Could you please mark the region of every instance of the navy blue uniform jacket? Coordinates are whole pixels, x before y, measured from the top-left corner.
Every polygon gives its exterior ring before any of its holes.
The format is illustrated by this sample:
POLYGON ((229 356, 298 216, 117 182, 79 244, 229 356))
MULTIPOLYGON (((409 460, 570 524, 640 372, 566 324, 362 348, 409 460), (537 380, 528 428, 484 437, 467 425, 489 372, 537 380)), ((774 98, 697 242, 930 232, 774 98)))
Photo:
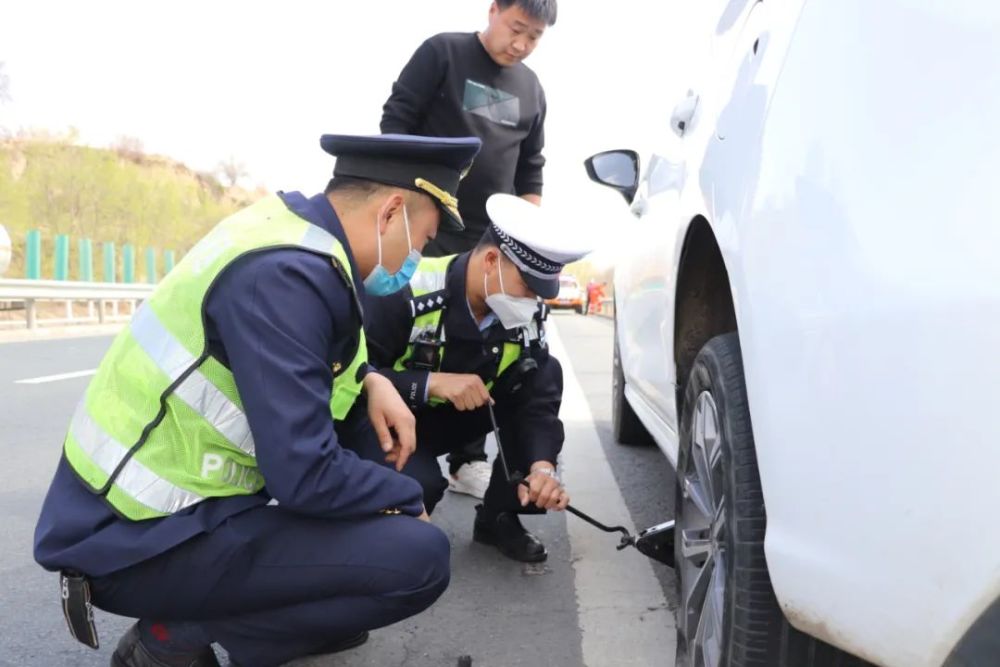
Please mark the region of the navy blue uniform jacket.
MULTIPOLYGON (((449 404, 433 407, 426 404, 428 371, 394 371, 393 365, 406 351, 414 318, 410 306, 413 291, 406 289, 386 297, 369 299, 365 321, 370 363, 393 382, 400 394, 416 414, 418 439, 428 421, 437 420, 444 425, 466 423, 466 419, 455 420, 457 410, 449 404)), ((558 415, 563 391, 562 366, 549 352, 543 338, 531 345, 527 351, 538 363, 538 369, 515 396, 495 396, 498 412, 514 414, 512 438, 504 440, 505 445, 518 447, 531 461, 546 460, 555 463, 564 439, 564 429, 558 415)), ((447 302, 444 315, 445 345, 440 371, 448 373, 477 374, 486 382, 495 379, 505 342, 511 335, 497 320, 482 332, 471 312, 466 296, 466 278, 470 253, 462 253, 449 265, 446 277, 447 302)), ((484 424, 488 424, 488 417, 485 408, 479 410, 484 424)))
MULTIPOLYGON (((258 495, 208 500, 167 518, 135 522, 118 517, 105 501, 91 493, 78 479, 64 458, 60 461, 35 531, 35 559, 47 569, 71 568, 96 577, 125 568, 159 554, 203 532, 214 530, 230 516, 276 499, 285 509, 313 516, 347 520, 395 507, 415 517, 423 510, 420 484, 378 463, 366 461, 341 446, 354 438, 375 437, 362 403, 344 421, 334 426, 329 410, 334 362, 349 362, 349 347, 356 336, 357 317, 350 290, 330 265, 328 258, 302 250, 284 249, 253 254, 227 268, 206 300, 207 330, 210 353, 233 372, 256 445, 257 462, 267 488, 258 495)), ((356 290, 364 295, 361 279, 335 211, 323 194, 308 199, 298 193, 280 195, 292 211, 336 236, 348 250, 356 290)))

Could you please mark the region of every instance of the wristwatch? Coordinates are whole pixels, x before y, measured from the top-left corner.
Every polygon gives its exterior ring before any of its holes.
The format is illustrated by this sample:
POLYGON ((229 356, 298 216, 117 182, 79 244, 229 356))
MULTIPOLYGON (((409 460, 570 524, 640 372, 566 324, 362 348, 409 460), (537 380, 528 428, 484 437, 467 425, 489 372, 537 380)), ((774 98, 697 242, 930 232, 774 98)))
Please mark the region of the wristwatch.
POLYGON ((554 468, 548 467, 538 468, 531 471, 531 474, 541 474, 546 475, 552 478, 558 482, 558 483, 563 484, 560 476, 554 468))

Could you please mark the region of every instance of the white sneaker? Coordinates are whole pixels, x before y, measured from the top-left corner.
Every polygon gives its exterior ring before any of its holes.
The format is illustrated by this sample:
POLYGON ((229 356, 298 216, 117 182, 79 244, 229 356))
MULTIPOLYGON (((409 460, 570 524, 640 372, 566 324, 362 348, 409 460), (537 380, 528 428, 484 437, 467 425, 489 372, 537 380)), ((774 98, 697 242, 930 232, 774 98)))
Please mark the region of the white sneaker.
POLYGON ((479 499, 483 499, 492 475, 492 467, 487 461, 473 461, 459 467, 455 474, 449 476, 449 491, 469 495, 479 499))

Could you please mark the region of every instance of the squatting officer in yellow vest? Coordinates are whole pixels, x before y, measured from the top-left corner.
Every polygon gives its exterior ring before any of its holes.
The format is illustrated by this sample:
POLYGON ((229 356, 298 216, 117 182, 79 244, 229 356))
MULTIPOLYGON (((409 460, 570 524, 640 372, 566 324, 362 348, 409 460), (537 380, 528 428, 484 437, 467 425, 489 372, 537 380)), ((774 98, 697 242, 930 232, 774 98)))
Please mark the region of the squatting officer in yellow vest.
POLYGON ((426 521, 419 484, 390 467, 403 468, 415 445, 414 417, 388 379, 371 370, 362 328, 364 292, 386 295, 406 285, 424 247, 442 225, 461 226, 453 193, 479 148, 479 139, 435 139, 405 136, 359 137, 324 135, 320 145, 338 159, 326 193, 309 198, 295 192, 269 196, 218 224, 168 275, 111 346, 72 418, 60 461, 35 532, 35 559, 47 569, 60 571, 64 612, 75 637, 92 646, 97 643, 89 606, 140 619, 121 639, 111 661, 115 667, 217 666, 212 642, 229 652, 231 664, 273 666, 299 656, 338 651, 365 642, 368 631, 422 612, 440 596, 449 580, 449 544, 444 534, 426 521), (360 459, 350 448, 369 441, 391 467, 360 459))
MULTIPOLYGON (((590 250, 573 222, 550 217, 545 210, 512 195, 494 194, 485 205, 491 223, 476 249, 462 254, 422 260, 407 290, 370 302, 366 326, 371 362, 392 380, 417 417, 417 450, 402 470, 423 485, 425 507, 430 513, 448 487, 436 459, 491 431, 492 425, 487 404, 492 398, 510 471, 527 476, 530 487, 510 485, 498 455, 482 504, 477 507, 473 536, 476 541, 497 547, 505 556, 528 563, 547 559, 546 547, 522 525, 518 515, 564 509, 570 500, 555 471, 565 432, 558 416, 563 385, 561 364, 548 353, 539 298, 555 297, 559 289, 559 276, 564 264, 579 259, 590 250)), ((370 449, 362 455, 377 459, 378 450, 370 449)))

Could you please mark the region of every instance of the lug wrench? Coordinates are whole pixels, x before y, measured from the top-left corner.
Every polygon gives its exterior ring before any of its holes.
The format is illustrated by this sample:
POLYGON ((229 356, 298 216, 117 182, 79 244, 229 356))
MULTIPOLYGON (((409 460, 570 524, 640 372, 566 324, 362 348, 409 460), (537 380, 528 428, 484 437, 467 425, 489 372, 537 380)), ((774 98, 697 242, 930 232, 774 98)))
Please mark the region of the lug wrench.
MULTIPOLYGON (((602 531, 609 533, 621 533, 620 541, 616 548, 620 551, 632 545, 644 555, 674 568, 674 521, 668 521, 649 528, 633 536, 624 526, 607 526, 568 504, 565 510, 602 531)), ((530 485, 520 472, 511 473, 501 441, 499 428, 491 399, 487 404, 499 456, 506 480, 513 485, 522 485, 530 488, 530 485)))

